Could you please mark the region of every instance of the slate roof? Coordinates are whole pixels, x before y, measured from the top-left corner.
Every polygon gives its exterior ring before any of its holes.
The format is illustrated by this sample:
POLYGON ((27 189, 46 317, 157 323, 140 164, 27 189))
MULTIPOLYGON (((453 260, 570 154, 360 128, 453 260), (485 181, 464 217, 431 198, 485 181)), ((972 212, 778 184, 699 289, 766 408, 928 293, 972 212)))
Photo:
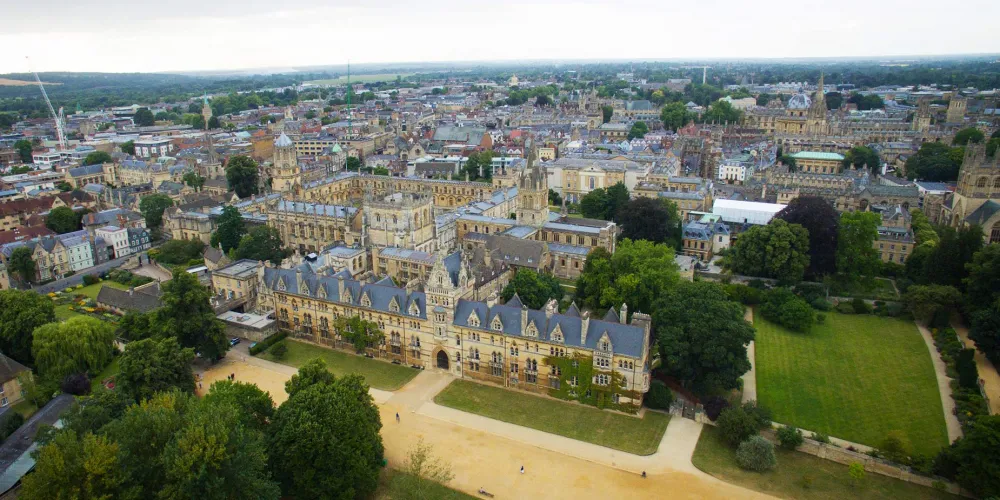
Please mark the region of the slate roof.
POLYGON ((965 221, 972 224, 982 225, 1000 209, 1000 204, 992 200, 988 200, 965 218, 965 221))
POLYGON ((281 200, 274 206, 274 211, 281 212, 288 212, 308 214, 316 214, 331 217, 345 218, 353 215, 359 210, 355 207, 335 205, 317 204, 285 200, 281 200))
POLYGON ((1 353, 0 354, 0 383, 3 383, 15 378, 21 373, 29 370, 28 368, 11 358, 1 353))
POLYGON ((414 316, 426 319, 426 295, 422 292, 413 292, 407 293, 405 289, 381 284, 368 284, 349 278, 344 278, 343 274, 332 276, 321 276, 310 273, 288 269, 264 268, 264 284, 273 291, 283 289, 289 293, 318 297, 333 302, 348 302, 352 304, 361 304, 362 296, 367 296, 371 303, 370 309, 391 313, 390 305, 394 298, 400 307, 400 313, 410 314, 410 307, 415 303, 418 313, 414 316), (344 285, 344 297, 340 296, 339 283, 342 278, 344 285), (299 289, 299 275, 302 279, 303 289, 299 289))
POLYGON ((83 166, 69 169, 68 172, 71 177, 82 177, 86 176, 99 174, 103 173, 103 166, 100 164, 95 164, 93 165, 83 166))
POLYGON ((158 296, 159 288, 154 286, 155 291, 151 289, 131 290, 122 290, 106 286, 103 286, 99 292, 96 299, 97 304, 105 304, 112 307, 124 310, 131 310, 144 313, 158 308, 162 305, 158 296))

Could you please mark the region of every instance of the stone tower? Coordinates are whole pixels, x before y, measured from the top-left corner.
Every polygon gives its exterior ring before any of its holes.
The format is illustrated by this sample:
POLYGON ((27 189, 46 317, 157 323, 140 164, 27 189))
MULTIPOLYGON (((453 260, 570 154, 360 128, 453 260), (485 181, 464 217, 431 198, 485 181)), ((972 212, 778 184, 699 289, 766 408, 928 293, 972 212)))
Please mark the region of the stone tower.
MULTIPOLYGON (((951 218, 943 221, 955 227, 961 225, 964 220, 986 202, 992 200, 1000 200, 1000 154, 995 154, 993 158, 987 155, 985 145, 970 143, 967 147, 959 173, 956 189, 952 199, 951 218)), ((988 235, 993 228, 983 227, 988 235)))
POLYGON ((946 115, 946 121, 949 123, 962 123, 966 114, 967 102, 967 98, 955 93, 950 100, 946 115))
POLYGON ((273 165, 272 170, 273 174, 271 187, 274 192, 282 192, 289 191, 300 181, 300 169, 297 163, 297 156, 295 146, 291 140, 286 134, 282 133, 279 138, 275 141, 274 146, 273 165))
POLYGON ((918 98, 918 107, 911 126, 911 130, 916 132, 925 133, 929 130, 931 121, 930 104, 929 99, 925 97, 918 98))
POLYGON ((531 145, 526 168, 520 175, 518 181, 518 189, 515 214, 518 224, 540 227, 548 221, 549 212, 548 207, 548 188, 545 170, 537 164, 537 150, 531 145))
POLYGON ((203 98, 202 115, 204 119, 205 125, 205 129, 208 130, 209 128, 208 124, 213 114, 206 95, 203 98))
POLYGON ((824 76, 822 72, 818 82, 818 87, 813 99, 808 108, 805 127, 805 133, 809 135, 824 135, 828 133, 827 118, 827 108, 825 100, 824 85, 824 76))

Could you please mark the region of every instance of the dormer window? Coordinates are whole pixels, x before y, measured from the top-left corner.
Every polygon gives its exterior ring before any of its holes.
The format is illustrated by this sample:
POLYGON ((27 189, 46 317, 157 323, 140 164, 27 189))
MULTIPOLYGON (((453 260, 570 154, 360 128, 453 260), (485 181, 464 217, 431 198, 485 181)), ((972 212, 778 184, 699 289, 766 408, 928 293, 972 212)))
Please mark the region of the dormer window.
POLYGON ((468 318, 468 322, 469 326, 476 327, 480 327, 480 321, 478 315, 474 312, 472 312, 468 318))
POLYGON ((361 303, 361 305, 365 307, 370 307, 371 305, 371 301, 369 296, 367 293, 362 296, 361 303))
POLYGON ((417 305, 416 301, 413 301, 409 309, 409 314, 413 316, 419 316, 420 312, 419 308, 417 305))
POLYGON ((537 338, 538 334, 538 331, 534 323, 530 323, 532 324, 529 324, 526 330, 525 335, 528 337, 537 338))
POLYGON ((394 296, 389 305, 389 308, 391 312, 396 312, 397 314, 400 310, 400 308, 397 300, 394 296))
POLYGON ((496 316, 491 324, 491 328, 496 331, 502 331, 503 326, 500 320, 499 316, 496 316))
POLYGON ((558 342, 564 342, 563 335, 561 331, 561 329, 559 325, 555 325, 557 326, 553 329, 551 336, 552 340, 558 342))
POLYGON ((610 349, 610 345, 607 341, 603 341, 601 344, 601 350, 604 351, 609 351, 610 349))

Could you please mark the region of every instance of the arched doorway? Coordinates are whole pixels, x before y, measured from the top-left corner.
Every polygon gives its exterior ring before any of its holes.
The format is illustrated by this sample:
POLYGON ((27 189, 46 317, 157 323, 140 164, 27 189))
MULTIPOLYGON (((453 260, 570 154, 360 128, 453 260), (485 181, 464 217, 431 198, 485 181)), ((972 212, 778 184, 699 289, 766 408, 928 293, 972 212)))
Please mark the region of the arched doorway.
POLYGON ((441 369, 448 370, 449 368, 449 361, 447 353, 443 349, 437 353, 436 359, 437 361, 437 367, 441 369))

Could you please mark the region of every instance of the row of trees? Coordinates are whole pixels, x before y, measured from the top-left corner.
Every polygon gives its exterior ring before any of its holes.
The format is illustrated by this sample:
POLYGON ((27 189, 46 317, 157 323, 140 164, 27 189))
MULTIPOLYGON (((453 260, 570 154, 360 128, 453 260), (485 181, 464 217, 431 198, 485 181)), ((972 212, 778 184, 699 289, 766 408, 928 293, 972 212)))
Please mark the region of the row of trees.
POLYGON ((213 247, 219 247, 234 260, 242 259, 267 260, 277 265, 289 254, 283 247, 279 231, 275 228, 268 226, 256 226, 248 230, 242 216, 236 207, 230 206, 225 206, 217 222, 217 230, 212 234, 211 243, 213 247))

